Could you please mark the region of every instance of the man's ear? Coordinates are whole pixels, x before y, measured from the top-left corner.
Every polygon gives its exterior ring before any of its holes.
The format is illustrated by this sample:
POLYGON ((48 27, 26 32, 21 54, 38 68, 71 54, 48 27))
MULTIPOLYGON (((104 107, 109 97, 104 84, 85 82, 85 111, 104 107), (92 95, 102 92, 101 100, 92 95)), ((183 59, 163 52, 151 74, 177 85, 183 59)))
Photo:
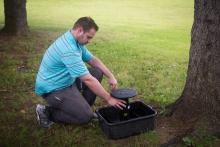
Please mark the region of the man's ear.
POLYGON ((79 34, 80 36, 84 33, 83 28, 79 28, 79 32, 81 32, 79 34))
POLYGON ((83 34, 82 30, 79 35, 81 36, 83 34))

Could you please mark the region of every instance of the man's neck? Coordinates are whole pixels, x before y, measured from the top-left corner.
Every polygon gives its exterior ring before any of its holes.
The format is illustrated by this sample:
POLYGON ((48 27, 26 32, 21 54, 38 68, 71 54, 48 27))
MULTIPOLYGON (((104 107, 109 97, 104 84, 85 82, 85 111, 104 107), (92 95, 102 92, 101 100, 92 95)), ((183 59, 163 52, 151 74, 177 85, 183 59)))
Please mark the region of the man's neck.
POLYGON ((75 40, 77 41, 77 38, 76 31, 72 29, 70 31, 75 40))
POLYGON ((76 36, 76 31, 72 29, 70 31, 77 45, 79 45, 80 44, 77 39, 76 37, 77 35, 76 36))

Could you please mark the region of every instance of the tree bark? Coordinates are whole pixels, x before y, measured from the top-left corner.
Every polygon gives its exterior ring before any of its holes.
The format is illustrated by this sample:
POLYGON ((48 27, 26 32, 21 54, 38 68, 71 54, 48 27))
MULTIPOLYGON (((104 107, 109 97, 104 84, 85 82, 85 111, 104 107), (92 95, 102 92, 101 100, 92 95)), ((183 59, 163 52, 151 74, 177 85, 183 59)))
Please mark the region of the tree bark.
POLYGON ((186 122, 193 119, 197 122, 203 122, 208 123, 207 126, 217 133, 220 133, 219 125, 220 119, 220 0, 195 0, 194 11, 194 21, 191 34, 191 38, 190 56, 188 68, 187 77, 186 83, 182 94, 180 98, 176 101, 172 107, 172 117, 186 122))
POLYGON ((26 0, 4 0, 4 5, 5 21, 5 25, 1 32, 4 33, 11 35, 23 35, 27 34, 29 30, 28 27, 27 21, 26 4, 26 0))

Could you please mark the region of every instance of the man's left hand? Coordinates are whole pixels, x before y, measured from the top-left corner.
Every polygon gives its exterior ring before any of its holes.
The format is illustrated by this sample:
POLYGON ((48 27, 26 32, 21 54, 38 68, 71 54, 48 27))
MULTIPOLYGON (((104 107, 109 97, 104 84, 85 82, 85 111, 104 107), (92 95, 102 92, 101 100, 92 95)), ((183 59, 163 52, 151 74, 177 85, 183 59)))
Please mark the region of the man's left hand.
POLYGON ((118 84, 116 79, 114 77, 110 77, 112 78, 109 78, 108 82, 110 86, 111 89, 116 89, 118 84))

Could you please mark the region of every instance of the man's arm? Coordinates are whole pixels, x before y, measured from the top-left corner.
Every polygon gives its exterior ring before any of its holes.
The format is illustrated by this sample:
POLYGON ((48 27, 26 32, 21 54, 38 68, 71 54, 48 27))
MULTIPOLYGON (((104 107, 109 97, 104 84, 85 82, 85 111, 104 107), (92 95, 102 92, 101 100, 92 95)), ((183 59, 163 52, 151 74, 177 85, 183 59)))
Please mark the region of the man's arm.
POLYGON ((107 67, 103 64, 101 60, 94 56, 93 57, 90 61, 87 62, 90 66, 99 68, 108 79, 109 84, 113 90, 114 89, 117 88, 117 81, 114 76, 107 67))
POLYGON ((125 106, 126 101, 125 103, 125 101, 116 99, 110 96, 110 95, 102 86, 96 78, 94 78, 91 74, 87 74, 79 78, 94 92, 94 93, 100 97, 105 99, 109 105, 120 108, 121 110, 123 106, 124 108, 125 106))

